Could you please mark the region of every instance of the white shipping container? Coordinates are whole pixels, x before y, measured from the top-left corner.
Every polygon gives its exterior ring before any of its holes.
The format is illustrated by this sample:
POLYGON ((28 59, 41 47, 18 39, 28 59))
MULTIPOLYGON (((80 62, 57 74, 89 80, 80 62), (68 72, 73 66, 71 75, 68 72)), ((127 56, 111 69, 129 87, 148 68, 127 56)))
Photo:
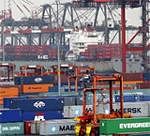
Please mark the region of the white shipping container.
MULTIPOLYGON (((130 114, 134 117, 145 117, 149 116, 149 104, 146 102, 125 102, 124 105, 124 112, 127 112, 132 113, 130 114)), ((120 111, 119 110, 119 106, 120 108, 119 104, 120 105, 119 103, 115 103, 114 106, 114 110, 120 111)))
POLYGON ((75 134, 74 127, 76 123, 73 119, 62 119, 58 120, 53 120, 45 121, 40 123, 39 135, 73 135, 75 134))
MULTIPOLYGON (((72 118, 80 116, 82 116, 82 110, 83 112, 82 108, 83 109, 82 105, 77 105, 73 106, 64 106, 64 117, 67 118, 72 118)), ((91 105, 87 105, 87 108, 91 108, 92 109, 91 107, 93 106, 91 105)))
POLYGON ((34 121, 32 122, 31 123, 31 134, 35 134, 35 135, 39 134, 40 126, 40 125, 42 121, 34 121))
POLYGON ((64 106, 64 117, 67 118, 71 118, 79 116, 83 115, 82 114, 82 105, 78 105, 76 106, 64 106))

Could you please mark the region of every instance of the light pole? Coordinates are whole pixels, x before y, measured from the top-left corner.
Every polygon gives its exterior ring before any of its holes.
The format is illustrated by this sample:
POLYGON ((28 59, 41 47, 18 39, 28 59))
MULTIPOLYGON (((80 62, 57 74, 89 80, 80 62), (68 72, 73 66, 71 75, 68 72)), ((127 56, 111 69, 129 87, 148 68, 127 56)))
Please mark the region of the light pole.
POLYGON ((58 20, 56 21, 57 25, 57 34, 56 39, 57 49, 57 53, 58 67, 58 92, 60 97, 61 93, 61 83, 60 70, 60 62, 61 64, 60 60, 61 62, 60 57, 60 41, 59 43, 60 39, 59 40, 60 36, 58 29, 59 31, 58 27, 59 29, 59 22, 58 18, 59 20, 59 16, 58 15, 59 15, 58 10, 58 1, 56 0, 57 11, 57 16, 56 20, 58 20))

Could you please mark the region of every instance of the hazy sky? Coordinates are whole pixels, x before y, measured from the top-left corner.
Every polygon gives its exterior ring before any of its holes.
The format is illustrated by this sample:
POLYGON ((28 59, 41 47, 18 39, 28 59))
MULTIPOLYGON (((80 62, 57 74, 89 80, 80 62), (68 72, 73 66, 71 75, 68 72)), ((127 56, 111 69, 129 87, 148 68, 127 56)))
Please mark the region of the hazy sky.
MULTIPOLYGON (((31 15, 31 11, 39 9, 40 5, 47 4, 47 3, 51 4, 49 3, 53 3, 56 1, 54 0, 0 0, 0 10, 7 9, 10 7, 12 9, 13 17, 18 20, 19 19, 23 17, 29 17, 31 15), (25 8, 26 6, 30 11, 30 12, 25 8), (21 9, 21 10, 19 9, 20 7, 21 9), (20 11, 22 10, 23 12, 20 11)), ((141 9, 128 9, 126 13, 127 20, 127 24, 132 25, 134 24, 135 26, 139 26, 141 22, 140 23, 141 13, 141 9)), ((71 1, 73 0, 58 0, 61 2, 71 1)), ((118 12, 120 12, 119 9, 118 12)))

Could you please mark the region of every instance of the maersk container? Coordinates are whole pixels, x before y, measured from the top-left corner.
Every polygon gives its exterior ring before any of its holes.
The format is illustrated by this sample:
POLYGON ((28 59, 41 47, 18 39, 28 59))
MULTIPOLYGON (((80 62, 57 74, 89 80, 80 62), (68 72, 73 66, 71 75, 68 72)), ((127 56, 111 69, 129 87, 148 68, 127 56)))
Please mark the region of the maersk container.
POLYGON ((40 128, 40 135, 53 135, 51 136, 56 135, 75 135, 75 132, 74 127, 76 123, 73 119, 65 119, 61 120, 53 120, 42 122, 41 121, 40 128))
POLYGON ((36 121, 45 120, 56 119, 60 119, 64 118, 63 112, 61 111, 52 111, 38 112, 27 112, 23 111, 22 114, 23 121, 29 121, 38 120, 36 121))
POLYGON ((16 135, 23 135, 24 133, 24 123, 22 122, 17 122, 15 123, 0 123, 0 135, 2 136, 11 135, 9 136, 16 135))
POLYGON ((63 110, 64 102, 64 98, 60 97, 41 97, 39 98, 18 98, 12 99, 6 98, 8 99, 4 100, 4 107, 7 108, 15 109, 18 108, 22 110, 23 111, 47 111, 56 110, 54 111, 61 110, 59 111, 63 110))
POLYGON ((139 118, 140 117, 136 118, 124 118, 110 119, 106 119, 100 120, 100 134, 128 134, 139 133, 144 134, 142 133, 150 132, 150 117, 145 117, 139 118))
POLYGON ((46 75, 42 76, 34 76, 20 77, 16 77, 15 76, 14 81, 16 85, 27 84, 44 84, 53 83, 54 81, 54 75, 46 75))
MULTIPOLYGON (((124 112, 132 113, 130 114, 134 117, 148 117, 149 115, 149 104, 144 102, 133 102, 135 103, 129 102, 125 102, 124 105, 124 112)), ((114 106, 114 110, 119 112, 120 104, 121 103, 115 103, 114 106)))
POLYGON ((22 114, 21 110, 17 109, 0 109, 0 121, 1 123, 14 122, 21 122, 22 120, 22 114))

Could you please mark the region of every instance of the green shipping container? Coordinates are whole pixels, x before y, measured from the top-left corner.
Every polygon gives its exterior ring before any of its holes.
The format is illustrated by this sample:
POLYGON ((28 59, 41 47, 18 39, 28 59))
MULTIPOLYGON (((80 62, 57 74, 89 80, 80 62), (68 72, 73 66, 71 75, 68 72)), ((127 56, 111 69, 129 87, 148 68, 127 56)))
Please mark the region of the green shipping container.
POLYGON ((23 135, 24 133, 24 123, 22 122, 19 122, 15 123, 0 123, 0 136, 7 135, 23 135))
POLYGON ((100 134, 125 134, 140 133, 149 132, 150 134, 150 117, 146 117, 144 118, 126 118, 122 119, 124 118, 112 119, 105 119, 100 121, 100 134))

